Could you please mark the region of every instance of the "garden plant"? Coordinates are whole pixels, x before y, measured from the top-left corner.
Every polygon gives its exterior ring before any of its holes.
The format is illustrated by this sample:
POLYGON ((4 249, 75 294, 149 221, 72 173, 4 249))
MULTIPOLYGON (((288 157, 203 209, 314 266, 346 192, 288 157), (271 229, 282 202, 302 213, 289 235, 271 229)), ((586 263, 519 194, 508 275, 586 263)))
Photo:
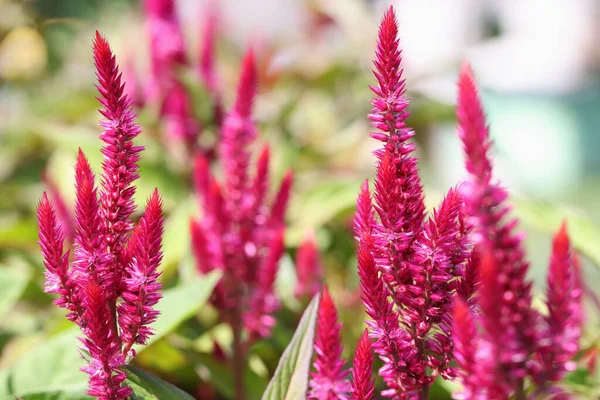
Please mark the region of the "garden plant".
MULTIPOLYGON (((600 393, 594 380, 598 341, 584 341, 586 299, 595 301, 582 273, 586 247, 570 236, 573 222, 566 219, 554 225, 542 294, 534 288, 519 218, 515 217, 507 189, 496 173, 493 142, 475 72, 466 60, 459 69, 454 123, 467 179, 449 187, 437 205, 430 209, 417 148, 419 133, 411 128, 410 82, 404 76, 398 21, 393 6, 384 11, 372 48, 373 76, 361 76, 361 90, 372 92, 371 110, 363 119, 370 122, 371 168, 368 180, 350 184, 351 204, 336 226, 338 236, 328 238, 331 247, 348 248, 350 272, 340 278, 334 264, 342 252, 324 250, 318 227, 298 229, 294 222, 327 211, 326 195, 318 200, 317 211, 304 211, 304 199, 293 188, 306 183, 290 169, 278 166, 289 154, 276 138, 263 135, 261 94, 274 89, 263 60, 270 55, 259 43, 249 43, 235 62, 235 81, 225 79, 218 62, 219 2, 210 2, 203 12, 197 61, 190 54, 173 0, 145 0, 143 5, 150 74, 142 78, 135 71, 136 58, 116 57, 109 43, 118 39, 95 31, 88 61, 94 64, 100 117, 100 141, 71 137, 70 157, 74 159, 74 198, 52 173, 44 173, 44 190, 37 204, 37 233, 45 277, 43 287, 60 313, 68 322, 45 323, 47 335, 28 352, 19 353, 20 342, 2 350, 15 359, 0 363, 0 398, 30 400, 133 399, 342 400, 455 398, 480 400, 597 398, 600 393)), ((285 110, 279 110, 276 121, 285 121, 285 110)))

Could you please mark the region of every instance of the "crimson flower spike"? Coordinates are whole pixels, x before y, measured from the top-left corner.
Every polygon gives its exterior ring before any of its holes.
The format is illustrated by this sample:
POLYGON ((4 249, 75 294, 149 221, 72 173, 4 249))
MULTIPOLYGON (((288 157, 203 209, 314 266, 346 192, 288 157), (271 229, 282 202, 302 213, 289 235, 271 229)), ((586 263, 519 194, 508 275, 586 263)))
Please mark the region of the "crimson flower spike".
POLYGON ((164 119, 166 131, 171 138, 184 141, 192 150, 201 128, 193 115, 191 99, 185 87, 179 80, 177 76, 178 70, 183 66, 187 66, 189 62, 186 51, 182 30, 176 14, 175 0, 144 0, 150 44, 152 84, 149 91, 150 97, 160 105, 160 114, 164 119))
POLYGON ((315 233, 312 231, 307 232, 303 241, 297 251, 295 264, 297 279, 295 290, 295 296, 300 299, 311 298, 315 295, 320 292, 323 278, 323 270, 318 249, 315 240, 315 233))
POLYGON ((504 221, 511 208, 505 204, 507 192, 497 184, 492 183, 492 168, 489 153, 491 144, 483 110, 474 79, 469 64, 464 64, 460 75, 457 114, 459 125, 459 136, 462 140, 466 158, 466 166, 470 176, 469 180, 463 188, 467 213, 470 217, 468 222, 474 226, 476 244, 481 247, 481 251, 493 254, 493 258, 490 262, 498 272, 492 276, 487 276, 487 287, 483 283, 484 278, 482 273, 482 291, 480 297, 483 314, 483 324, 487 331, 486 339, 497 357, 489 357, 487 363, 490 371, 494 371, 497 381, 506 383, 504 389, 522 390, 523 380, 527 371, 527 361, 536 350, 537 334, 535 329, 538 316, 531 306, 531 283, 525 279, 528 267, 522 247, 522 235, 513 233, 517 220, 504 221), (489 304, 489 313, 483 310, 485 304, 489 304))
POLYGON ((84 154, 79 150, 75 170, 75 183, 76 191, 73 266, 69 270, 69 251, 63 253, 64 238, 52 205, 44 192, 38 210, 40 244, 46 268, 46 281, 45 290, 60 295, 54 303, 70 311, 66 317, 79 325, 85 337, 81 340, 90 360, 82 370, 89 374, 89 394, 103 400, 125 400, 131 393, 131 389, 122 385, 126 377, 124 368, 129 357, 135 354, 131 349, 134 343, 143 344, 152 333, 150 326, 159 313, 153 308, 160 298, 157 268, 161 260, 162 215, 160 198, 156 190, 148 202, 147 208, 136 229, 130 234, 133 224, 130 218, 133 211, 134 180, 138 178, 137 163, 142 147, 133 146, 132 140, 141 130, 135 123, 129 100, 123 93, 124 88, 116 61, 106 40, 97 33, 93 45, 98 81, 99 99, 103 107, 101 113, 105 118, 101 123, 105 130, 101 137, 105 144, 102 150, 104 156, 100 194, 96 188, 94 175, 84 154))
POLYGON ((123 352, 127 354, 135 342, 144 345, 153 332, 150 326, 157 318, 160 312, 154 308, 162 296, 160 292, 162 286, 158 280, 160 273, 157 269, 163 257, 161 252, 163 228, 162 201, 156 189, 147 203, 146 209, 128 243, 128 256, 129 262, 127 266, 124 282, 126 289, 122 294, 123 300, 118 307, 119 323, 124 348, 123 352))
POLYGON ((47 189, 50 198, 53 203, 58 221, 62 228, 66 244, 67 243, 72 243, 74 232, 74 219, 68 208, 63 195, 53 179, 45 171, 42 175, 42 180, 47 189))
POLYGON ((76 228, 74 246, 74 260, 73 264, 74 278, 80 286, 85 286, 89 280, 112 289, 115 276, 114 268, 111 270, 113 260, 110 253, 106 251, 105 237, 102 233, 102 223, 99 213, 98 193, 95 184, 95 178, 88 161, 83 152, 79 148, 75 169, 76 177, 75 181, 76 191, 76 228))
MULTIPOLYGON (((257 136, 257 130, 251 118, 252 107, 256 91, 257 75, 253 50, 248 50, 242 64, 235 103, 232 111, 225 118, 221 132, 220 149, 225 178, 225 188, 233 203, 238 205, 248 202, 247 193, 249 193, 248 170, 250 162, 250 151, 249 147, 255 140, 257 136)), ((239 208, 230 210, 233 220, 239 220, 242 216, 239 208)))
POLYGON ((368 233, 360 239, 357 253, 358 263, 358 274, 360 279, 361 295, 367 315, 371 318, 365 321, 370 331, 370 337, 374 340, 373 349, 383 362, 379 374, 390 389, 385 391, 385 395, 394 398, 400 398, 406 393, 401 383, 408 378, 414 381, 414 377, 409 376, 406 360, 413 351, 408 344, 411 338, 404 330, 399 327, 399 315, 392 304, 388 299, 388 294, 384 282, 380 277, 373 254, 373 239, 368 233))
POLYGON ((372 102, 373 108, 369 117, 377 131, 370 133, 372 137, 384 143, 384 147, 374 152, 379 160, 378 172, 375 182, 375 209, 379 217, 380 223, 374 225, 373 230, 377 257, 386 271, 384 276, 389 286, 396 287, 405 283, 408 278, 406 259, 410 256, 411 246, 423 222, 425 209, 421 184, 417 169, 417 158, 410 155, 415 149, 415 144, 409 141, 415 133, 406 126, 407 110, 408 102, 405 98, 405 83, 402 77, 401 54, 397 37, 398 28, 393 9, 391 6, 384 16, 379 29, 374 72, 378 85, 371 87, 376 96, 372 102))
POLYGON ((207 5, 203 8, 203 24, 201 36, 199 71, 203 82, 212 93, 216 94, 218 87, 218 77, 215 68, 215 49, 217 28, 219 20, 218 9, 218 5, 216 0, 209 0, 207 5))
POLYGON ((372 379, 373 359, 372 345, 368 335, 368 330, 365 329, 358 342, 355 351, 351 387, 351 398, 354 400, 369 400, 373 399, 375 392, 374 380, 372 379))
POLYGON ((83 312, 83 307, 82 300, 73 281, 71 272, 69 270, 69 251, 63 252, 64 242, 64 238, 61 226, 58 224, 56 214, 52 204, 49 200, 46 193, 43 193, 42 198, 37 209, 39 244, 41 248, 44 261, 46 282, 45 280, 44 291, 48 293, 53 293, 59 296, 54 302, 57 306, 68 310, 67 318, 72 321, 77 322, 79 321, 83 312))
POLYGON ((143 150, 143 146, 134 146, 133 140, 142 131, 135 121, 136 115, 131 109, 130 99, 123 95, 124 86, 113 54, 108 43, 97 31, 93 47, 98 79, 97 87, 101 96, 99 100, 103 107, 100 112, 106 119, 99 124, 106 130, 100 137, 104 144, 102 151, 103 156, 100 198, 101 203, 99 211, 102 233, 108 253, 111 257, 109 271, 111 276, 107 278, 106 292, 109 298, 115 298, 120 294, 123 270, 120 265, 127 237, 132 228, 132 223, 129 218, 135 210, 133 199, 135 192, 134 181, 139 177, 138 168, 139 153, 143 150))
POLYGON ((85 331, 87 338, 81 340, 90 355, 91 360, 82 370, 90 375, 88 393, 100 400, 124 400, 133 393, 131 388, 120 386, 126 378, 126 374, 122 370, 125 364, 125 356, 120 352, 120 347, 110 324, 112 317, 111 313, 106 303, 106 298, 101 287, 91 280, 83 290, 83 296, 85 303, 85 311, 82 318, 85 324, 85 331))
POLYGON ((463 390, 458 393, 454 394, 454 398, 467 400, 478 398, 479 391, 482 387, 479 376, 480 372, 478 367, 477 354, 478 339, 475 324, 467 303, 461 297, 455 298, 453 314, 453 331, 454 357, 459 367, 458 372, 459 379, 463 386, 463 390))
POLYGON ((345 400, 349 399, 350 385, 347 378, 348 371, 343 368, 344 362, 341 356, 342 351, 340 331, 342 326, 338 319, 337 311, 326 286, 320 299, 317 320, 317 324, 314 342, 314 350, 315 358, 313 364, 315 371, 311 373, 311 379, 309 383, 310 390, 307 399, 322 400, 345 400))
POLYGON ((564 376, 566 372, 574 369, 575 365, 572 361, 573 357, 579 349, 579 339, 581 335, 582 311, 582 289, 580 285, 581 279, 572 254, 566 223, 563 223, 554 238, 547 282, 547 289, 546 302, 548 309, 548 314, 546 318, 546 329, 543 342, 548 344, 540 347, 538 355, 539 364, 534 378, 539 385, 544 385, 550 382, 557 382, 564 376))

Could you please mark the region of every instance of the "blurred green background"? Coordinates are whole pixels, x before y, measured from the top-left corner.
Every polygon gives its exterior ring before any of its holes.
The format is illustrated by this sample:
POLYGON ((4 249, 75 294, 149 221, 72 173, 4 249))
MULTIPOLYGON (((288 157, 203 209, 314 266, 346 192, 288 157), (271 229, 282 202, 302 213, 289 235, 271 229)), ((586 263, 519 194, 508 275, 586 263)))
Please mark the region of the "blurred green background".
MULTIPOLYGON (((569 377, 569 384, 585 398, 597 398, 599 379, 584 363, 600 343, 597 297, 600 280, 600 151, 600 5, 594 1, 558 2, 551 7, 538 2, 458 0, 454 2, 394 1, 400 25, 408 92, 412 100, 410 123, 415 129, 428 205, 434 206, 448 188, 464 178, 461 149, 455 134, 454 98, 457 72, 462 60, 468 57, 480 81, 496 147, 496 171, 513 196, 515 214, 521 218, 537 293, 542 296, 552 233, 566 217, 574 242, 585 257, 585 280, 589 289, 581 368, 569 377)), ((276 178, 292 167, 296 174, 286 241, 289 250, 279 275, 278 288, 285 305, 273 338, 254 346, 250 363, 254 393, 261 392, 292 334, 303 305, 293 298, 295 250, 307 230, 315 229, 329 285, 346 324, 345 353, 349 355, 362 328, 354 252, 350 224, 359 184, 374 175, 372 151, 378 145, 368 137, 372 76, 370 72, 377 25, 388 2, 359 0, 224 0, 219 3, 221 15, 216 58, 226 104, 230 105, 240 58, 249 43, 257 50, 262 77, 256 113, 262 141, 271 143, 276 178)), ((42 192, 54 183, 70 205, 73 201, 73 166, 78 146, 84 150, 98 173, 100 160, 91 39, 96 28, 109 38, 121 65, 132 69, 140 83, 148 76, 148 54, 141 3, 134 0, 0 0, 0 368, 13 367, 52 340, 60 343, 62 332, 71 328, 43 290, 43 267, 37 244, 35 209, 42 192)), ((226 349, 232 337, 226 327, 216 323, 216 313, 207 306, 196 312, 192 302, 190 312, 136 359, 137 364, 205 399, 232 397, 226 366, 215 356, 214 339, 226 349)), ((189 247, 188 220, 198 212, 185 167, 163 150, 155 109, 138 109, 144 132, 136 142, 145 146, 136 201, 140 206, 155 186, 164 197, 167 216, 163 278, 166 288, 177 289, 197 280, 189 247)), ((203 1, 180 0, 177 7, 193 63, 196 59, 201 33, 203 1)), ((56 386, 71 379, 55 370, 74 370, 66 360, 55 361, 51 378, 56 386)), ((449 398, 449 385, 439 383, 433 397, 449 398)), ((203 97, 199 94, 196 105, 201 111, 203 97)), ((173 301, 190 302, 185 295, 173 301)))

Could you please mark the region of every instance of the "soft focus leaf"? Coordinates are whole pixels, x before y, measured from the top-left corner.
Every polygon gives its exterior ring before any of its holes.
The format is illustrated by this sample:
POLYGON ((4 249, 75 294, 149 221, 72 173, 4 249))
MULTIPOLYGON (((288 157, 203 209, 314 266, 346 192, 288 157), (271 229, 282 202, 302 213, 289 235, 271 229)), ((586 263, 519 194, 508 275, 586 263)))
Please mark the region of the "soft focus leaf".
MULTIPOLYGON (((161 314, 152 326, 155 330, 155 334, 148 339, 148 346, 157 341, 178 327, 182 322, 190 317, 202 307, 211 295, 216 284, 220 278, 220 274, 217 270, 208 274, 186 283, 181 286, 165 291, 163 299, 156 305, 161 314)), ((144 350, 147 346, 137 346, 136 351, 138 353, 144 350)))
POLYGON ((76 390, 87 385, 87 375, 79 370, 85 364, 77 349, 79 342, 77 338, 78 330, 71 329, 56 336, 34 348, 9 369, 2 374, 0 386, 0 398, 13 394, 20 396, 51 392, 61 393, 76 390))
MULTIPOLYGON (((227 362, 222 362, 217 360, 209 354, 198 354, 197 356, 200 364, 207 368, 210 373, 210 383, 216 387, 221 395, 227 398, 234 399, 235 393, 232 372, 230 366, 227 362)), ((266 388, 266 382, 254 373, 247 369, 244 377, 248 400, 259 399, 266 388)))
POLYGON ((519 199, 513 199, 516 205, 515 212, 523 221, 544 232, 550 234, 555 233, 563 220, 566 220, 569 233, 573 246, 583 254, 592 260, 595 266, 600 269, 600 231, 590 220, 587 216, 582 214, 571 208, 564 206, 558 206, 547 203, 537 202, 530 200, 521 198, 519 199))
MULTIPOLYGON (((84 386, 87 382, 87 375, 79 370, 85 364, 78 352, 79 342, 76 337, 81 335, 78 329, 71 329, 52 338, 46 342, 34 348, 9 369, 0 375, 0 399, 11 394, 23 395, 28 394, 69 391, 84 386)), ((153 326, 156 334, 149 339, 150 344, 160 339, 175 329, 179 324, 192 315, 206 302, 219 278, 219 274, 215 272, 199 278, 184 285, 164 292, 164 297, 158 304, 161 315, 153 326)), ((138 347, 137 352, 141 352, 146 347, 138 347)))
POLYGON ((193 400, 194 398, 185 392, 171 384, 151 374, 133 366, 126 367, 128 377, 125 383, 125 385, 133 389, 134 393, 131 397, 135 400, 193 400))
POLYGON ((86 385, 76 390, 62 390, 46 392, 35 393, 29 394, 19 397, 19 399, 26 400, 90 400, 94 398, 90 396, 85 394, 87 389, 87 385, 86 385))
POLYGON ((14 271, 5 267, 0 267, 0 325, 4 316, 13 306, 17 302, 26 286, 28 278, 25 274, 14 271))
POLYGON ((274 375, 267 388, 263 396, 262 400, 292 400, 305 398, 308 384, 308 376, 313 348, 313 341, 319 297, 315 296, 305 311, 292 340, 284 352, 280 360, 274 375))

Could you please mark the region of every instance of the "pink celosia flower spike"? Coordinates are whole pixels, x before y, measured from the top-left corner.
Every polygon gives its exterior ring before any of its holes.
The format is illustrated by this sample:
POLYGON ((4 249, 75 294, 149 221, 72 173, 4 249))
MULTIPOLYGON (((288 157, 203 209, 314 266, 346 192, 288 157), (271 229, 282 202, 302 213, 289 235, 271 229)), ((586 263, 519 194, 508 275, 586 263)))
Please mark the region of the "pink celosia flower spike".
MULTIPOLYGON (((249 50, 244 59, 242 65, 235 104, 232 111, 226 117, 221 132, 220 150, 225 176, 225 187, 232 204, 241 205, 249 201, 247 197, 248 189, 248 167, 250 163, 250 145, 255 141, 257 134, 256 128, 251 118, 252 107, 256 91, 257 75, 253 51, 249 50)), ((242 216, 239 208, 229 210, 235 220, 239 220, 242 216)))
POLYGON ((218 5, 216 0, 209 0, 207 5, 203 9, 203 25, 201 35, 199 71, 203 82, 208 89, 215 94, 218 90, 218 77, 215 68, 215 49, 217 28, 219 20, 218 9, 218 5))
POLYGON ((100 400, 123 400, 133 393, 129 387, 121 387, 122 382, 126 379, 126 375, 121 369, 125 364, 125 357, 121 352, 113 331, 111 327, 112 316, 107 304, 105 295, 101 287, 97 286, 94 282, 90 282, 83 290, 84 296, 85 311, 82 318, 85 324, 85 331, 87 338, 81 340, 90 355, 90 361, 82 370, 90 375, 88 393, 100 400))
POLYGON ((415 135, 406 125, 408 101, 404 98, 405 84, 402 78, 401 54, 397 37, 398 28, 393 9, 391 6, 384 16, 379 29, 374 72, 378 85, 371 87, 376 96, 372 102, 373 108, 369 117, 377 131, 370 133, 372 137, 383 142, 385 146, 375 152, 379 160, 378 172, 375 182, 375 208, 381 222, 375 226, 373 234, 377 260, 386 271, 384 277, 390 286, 396 287, 405 283, 408 278, 406 261, 411 251, 411 243, 415 240, 423 222, 425 209, 421 184, 417 169, 417 158, 410 155, 415 149, 415 144, 408 140, 415 135))
POLYGON ((504 383, 505 390, 521 390, 527 367, 527 361, 536 349, 537 338, 536 323, 538 316, 531 306, 531 283, 525 279, 528 268, 522 247, 522 235, 513 232, 518 221, 504 219, 511 208, 505 204, 507 192, 498 185, 491 182, 492 168, 488 152, 490 147, 489 131, 485 122, 485 116, 470 67, 465 63, 460 74, 457 114, 459 125, 459 135, 462 141, 466 157, 466 166, 471 178, 463 188, 467 213, 470 217, 469 222, 474 226, 475 242, 481 247, 481 251, 493 254, 493 264, 498 274, 489 274, 486 289, 482 272, 482 291, 480 297, 483 314, 483 324, 487 331, 485 337, 492 349, 492 353, 497 353, 499 357, 488 357, 489 370, 497 374, 495 381, 504 383), (484 304, 489 304, 489 310, 484 310, 484 304))
POLYGON ((101 227, 102 223, 99 213, 99 204, 94 175, 84 153, 79 149, 75 170, 76 176, 76 203, 75 207, 76 213, 76 230, 75 235, 73 269, 75 278, 79 285, 84 286, 91 280, 97 284, 112 287, 114 279, 114 271, 111 271, 111 255, 107 253, 101 227))
POLYGON ((347 378, 348 371, 343 368, 345 362, 341 357, 342 349, 340 331, 342 326, 338 319, 337 311, 326 287, 325 287, 321 296, 319 306, 316 331, 314 342, 314 349, 315 357, 313 365, 316 372, 311 372, 311 379, 309 384, 310 390, 307 399, 322 400, 345 400, 349 398, 350 385, 347 378))
POLYGON ((44 193, 37 209, 39 242, 44 259, 46 281, 44 287, 44 291, 50 293, 54 293, 60 296, 53 303, 68 310, 67 318, 72 321, 78 322, 83 312, 81 297, 69 270, 69 250, 63 253, 64 239, 61 227, 58 223, 54 209, 48 198, 46 193, 44 193))
POLYGON ((163 228, 162 202, 156 189, 148 201, 145 211, 128 243, 129 263, 126 268, 126 276, 124 280, 125 289, 122 295, 124 301, 118 306, 119 322, 125 355, 131 348, 134 343, 145 344, 148 338, 153 332, 149 325, 157 319, 159 313, 154 307, 162 296, 160 292, 161 284, 158 280, 160 273, 157 269, 162 259, 162 250, 161 252, 163 228))
MULTIPOLYGON (((433 218, 429 218, 415 243, 414 255, 410 263, 411 275, 414 282, 406 286, 407 291, 398 293, 404 307, 404 322, 410 324, 413 338, 420 353, 417 357, 423 360, 424 365, 432 369, 435 376, 439 374, 449 378, 453 378, 453 371, 447 369, 452 357, 451 320, 451 307, 453 298, 452 283, 454 262, 464 263, 466 257, 456 257, 456 254, 463 254, 469 246, 468 237, 459 235, 459 216, 462 203, 462 198, 455 189, 450 189, 438 209, 434 210, 433 218)), ((424 370, 420 381, 425 384, 431 383, 424 370)))
POLYGON ((307 298, 311 298, 321 290, 323 275, 322 267, 320 259, 319 251, 316 244, 315 235, 314 231, 308 231, 303 241, 297 251, 295 264, 297 279, 295 290, 295 296, 300 299, 307 298))
POLYGON ((273 239, 269 245, 269 250, 266 258, 260 267, 256 278, 257 284, 249 299, 248 310, 243 314, 244 326, 249 333, 250 343, 257 339, 268 337, 276 323, 276 319, 272 314, 279 309, 280 303, 274 292, 279 262, 279 261, 285 250, 284 245, 284 231, 282 229, 275 233, 273 239))
POLYGON ((364 234, 360 241, 357 254, 358 262, 358 274, 360 278, 361 295, 367 314, 371 318, 365 321, 370 330, 370 337, 374 339, 373 348, 384 364, 378 372, 390 389, 383 394, 396 399, 404 398, 406 391, 402 384, 409 377, 414 380, 407 367, 408 358, 413 352, 409 344, 410 338, 406 332, 400 328, 398 322, 399 316, 392 304, 388 299, 388 294, 384 282, 380 278, 372 251, 373 246, 373 238, 364 234))
POLYGON ((546 302, 548 309, 548 314, 546 318, 547 330, 544 334, 546 340, 539 350, 540 370, 537 375, 536 379, 539 384, 544 384, 548 381, 558 382, 567 371, 571 371, 575 366, 572 359, 579 349, 579 339, 581 335, 581 320, 582 306, 581 301, 582 291, 579 285, 580 279, 578 270, 575 266, 571 251, 570 242, 565 224, 564 222, 554 238, 548 276, 546 302))
POLYGON ((160 114, 165 120, 165 126, 168 136, 175 139, 184 141, 192 150, 200 130, 198 122, 194 119, 192 106, 190 97, 185 87, 179 80, 177 76, 178 70, 189 63, 182 31, 176 12, 176 2, 172 0, 144 0, 150 48, 152 81, 150 86, 149 97, 159 104, 160 114))
POLYGON ((48 173, 44 172, 42 175, 42 180, 47 189, 48 194, 54 206, 57 218, 60 225, 61 225, 65 241, 67 244, 72 243, 75 228, 74 219, 68 207, 64 197, 55 182, 48 173))
POLYGON ((456 298, 454 303, 453 318, 453 334, 454 356, 459 367, 458 372, 461 382, 463 386, 463 390, 453 395, 454 398, 468 400, 477 398, 478 389, 482 389, 479 374, 477 360, 477 333, 472 315, 466 302, 460 298, 456 298))
POLYGON ((100 198, 101 206, 99 211, 103 234, 108 253, 113 257, 111 261, 111 271, 114 275, 111 286, 106 286, 106 292, 110 298, 115 298, 120 290, 122 271, 119 267, 127 237, 132 228, 132 223, 129 218, 135 209, 133 198, 135 187, 133 183, 138 177, 138 166, 139 154, 143 147, 133 145, 133 140, 141 131, 140 127, 135 123, 136 115, 131 109, 130 99, 123 95, 124 86, 121 82, 121 77, 113 54, 108 43, 97 31, 93 47, 98 79, 97 87, 101 96, 99 100, 104 107, 100 112, 106 119, 100 123, 105 130, 101 137, 105 144, 102 150, 104 156, 100 198))
POLYGON ((371 341, 368 336, 368 330, 365 329, 358 342, 355 351, 353 366, 351 389, 351 398, 354 400, 369 400, 373 399, 375 391, 374 380, 372 379, 373 359, 373 355, 371 341))
POLYGON ((356 239, 359 240, 365 234, 372 234, 372 228, 375 223, 373 206, 368 181, 365 181, 362 185, 357 200, 356 211, 353 223, 353 229, 356 239))

